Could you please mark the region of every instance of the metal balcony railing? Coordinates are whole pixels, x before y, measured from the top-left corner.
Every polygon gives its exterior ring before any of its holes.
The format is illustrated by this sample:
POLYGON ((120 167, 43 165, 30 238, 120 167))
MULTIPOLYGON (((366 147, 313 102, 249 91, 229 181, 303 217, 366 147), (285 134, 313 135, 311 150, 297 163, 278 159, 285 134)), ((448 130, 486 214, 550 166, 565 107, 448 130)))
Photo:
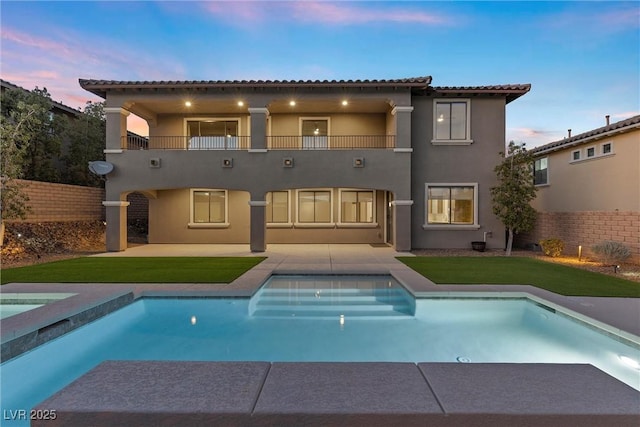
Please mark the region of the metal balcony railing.
MULTIPOLYGON (((266 136, 266 148, 272 150, 344 150, 367 149, 395 149, 395 135, 341 135, 337 136, 266 136)), ((248 150, 251 146, 251 136, 204 136, 200 137, 176 136, 157 136, 145 137, 130 135, 122 138, 122 148, 129 150, 248 150)))
POLYGON ((342 150, 367 149, 391 149, 395 148, 395 135, 333 135, 331 136, 267 136, 267 148, 274 150, 342 150))

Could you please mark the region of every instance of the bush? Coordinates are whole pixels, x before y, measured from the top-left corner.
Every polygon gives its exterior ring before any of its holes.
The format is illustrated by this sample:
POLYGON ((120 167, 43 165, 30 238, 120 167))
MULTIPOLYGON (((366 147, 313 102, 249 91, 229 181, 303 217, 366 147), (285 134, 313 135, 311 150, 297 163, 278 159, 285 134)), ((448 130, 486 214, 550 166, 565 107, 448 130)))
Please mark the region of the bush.
POLYGON ((623 262, 631 256, 631 250, 621 243, 613 241, 604 241, 593 246, 592 249, 595 254, 601 259, 601 262, 608 264, 615 264, 623 262))
POLYGON ((559 257, 564 249, 564 243, 561 239, 555 238, 550 238, 548 239, 544 239, 539 242, 541 247, 544 254, 551 257, 559 257))

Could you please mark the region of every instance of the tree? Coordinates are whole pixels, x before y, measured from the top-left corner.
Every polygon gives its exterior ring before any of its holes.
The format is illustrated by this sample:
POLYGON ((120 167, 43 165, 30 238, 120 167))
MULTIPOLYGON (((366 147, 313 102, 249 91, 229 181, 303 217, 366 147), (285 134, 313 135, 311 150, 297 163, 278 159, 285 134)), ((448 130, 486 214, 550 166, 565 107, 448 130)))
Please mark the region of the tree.
POLYGON ((104 160, 104 152, 106 133, 106 123, 104 109, 104 103, 97 103, 87 102, 85 107, 83 116, 72 123, 68 130, 67 136, 70 141, 68 152, 63 158, 65 165, 65 173, 63 177, 64 181, 70 184, 92 186, 99 186, 103 185, 103 181, 97 176, 91 173, 88 168, 89 161, 104 160))
POLYGON ((0 161, 1 170, 0 175, 0 245, 3 245, 4 238, 5 220, 10 219, 25 218, 30 209, 28 205, 29 197, 23 190, 24 185, 15 180, 22 177, 24 160, 34 133, 38 126, 41 111, 38 105, 27 104, 23 101, 18 101, 12 110, 7 112, 0 124, 0 150, 1 154, 0 161))
POLYGON ((493 212, 503 223, 508 230, 508 237, 506 255, 510 257, 514 234, 528 231, 533 228, 536 218, 536 212, 529 203, 535 198, 536 190, 533 180, 533 157, 527 151, 524 144, 518 145, 511 141, 508 146, 507 155, 503 152, 499 153, 504 160, 494 169, 498 180, 498 185, 490 189, 493 201, 493 212))
POLYGON ((29 141, 17 141, 24 148, 22 156, 22 177, 25 179, 52 182, 59 182, 60 175, 52 160, 59 158, 62 137, 68 124, 66 117, 51 113, 52 103, 51 97, 46 88, 40 89, 36 87, 33 91, 27 91, 16 89, 8 89, 2 95, 1 107, 3 118, 10 120, 12 113, 19 110, 18 106, 20 103, 31 106, 31 119, 22 124, 22 131, 29 133, 29 141))

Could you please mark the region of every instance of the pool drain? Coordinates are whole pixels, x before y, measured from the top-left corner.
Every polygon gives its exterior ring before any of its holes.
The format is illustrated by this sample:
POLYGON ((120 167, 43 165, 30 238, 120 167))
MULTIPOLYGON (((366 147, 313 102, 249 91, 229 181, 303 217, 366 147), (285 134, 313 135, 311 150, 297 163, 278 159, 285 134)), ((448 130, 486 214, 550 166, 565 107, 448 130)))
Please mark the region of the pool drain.
POLYGON ((460 363, 470 363, 470 359, 466 357, 460 356, 455 359, 460 363))

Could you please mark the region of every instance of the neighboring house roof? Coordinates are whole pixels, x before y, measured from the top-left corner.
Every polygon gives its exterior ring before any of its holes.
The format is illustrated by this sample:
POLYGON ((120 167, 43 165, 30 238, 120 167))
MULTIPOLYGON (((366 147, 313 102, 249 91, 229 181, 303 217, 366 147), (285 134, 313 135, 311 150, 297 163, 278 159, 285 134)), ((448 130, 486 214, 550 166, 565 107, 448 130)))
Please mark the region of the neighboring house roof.
POLYGON ((611 135, 629 132, 633 130, 640 129, 640 115, 636 115, 628 119, 617 122, 586 132, 567 138, 550 143, 530 150, 533 155, 540 155, 568 148, 595 140, 611 136, 611 135))
POLYGON ((377 80, 241 80, 177 81, 126 81, 79 79, 80 86, 85 89, 105 99, 107 90, 130 89, 148 90, 167 89, 199 89, 222 88, 314 88, 337 87, 395 87, 418 88, 426 89, 432 81, 431 76, 409 78, 377 80))
MULTIPOLYGON (((57 109, 76 116, 83 114, 81 111, 52 100, 51 101, 53 109, 57 109)), ((21 90, 25 92, 30 92, 30 91, 21 87, 4 80, 0 79, 0 87, 4 90, 6 89, 21 90)))

